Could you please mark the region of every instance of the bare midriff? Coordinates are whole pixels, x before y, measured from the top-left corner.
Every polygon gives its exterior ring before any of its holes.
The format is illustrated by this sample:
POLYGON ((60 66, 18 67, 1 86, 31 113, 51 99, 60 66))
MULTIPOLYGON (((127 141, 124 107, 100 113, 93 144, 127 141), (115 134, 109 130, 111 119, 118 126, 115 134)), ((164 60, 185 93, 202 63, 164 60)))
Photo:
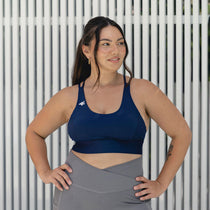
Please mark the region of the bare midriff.
POLYGON ((118 153, 96 153, 92 154, 80 153, 73 150, 72 151, 73 153, 82 160, 87 163, 97 168, 102 169, 112 166, 113 166, 127 162, 138 158, 142 156, 140 154, 136 154, 118 153))

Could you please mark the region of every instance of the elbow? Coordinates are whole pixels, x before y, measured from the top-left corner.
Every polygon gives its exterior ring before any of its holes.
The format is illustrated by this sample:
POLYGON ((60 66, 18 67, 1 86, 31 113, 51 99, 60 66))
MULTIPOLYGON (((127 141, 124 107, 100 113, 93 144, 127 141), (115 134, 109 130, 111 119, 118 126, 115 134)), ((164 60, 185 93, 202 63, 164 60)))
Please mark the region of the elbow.
POLYGON ((179 139, 182 143, 184 141, 189 145, 191 144, 192 138, 192 133, 189 127, 185 128, 187 129, 183 129, 175 135, 171 137, 173 138, 171 139, 177 139, 175 140, 179 139))
POLYGON ((182 133, 183 136, 186 142, 188 142, 190 144, 192 140, 192 132, 189 126, 188 125, 187 123, 185 126, 184 125, 180 133, 182 133))
POLYGON ((30 141, 30 140, 35 139, 40 139, 45 140, 46 137, 44 137, 40 135, 35 131, 33 127, 29 125, 26 131, 25 137, 25 141, 27 145, 30 141))
POLYGON ((189 144, 189 146, 192 140, 192 132, 190 128, 189 128, 187 129, 186 130, 186 131, 184 135, 185 139, 189 144))
POLYGON ((26 145, 27 145, 30 139, 31 133, 32 131, 29 125, 28 127, 25 134, 25 141, 26 145))
POLYGON ((188 128, 187 133, 191 142, 192 139, 192 132, 190 128, 188 128))
POLYGON ((25 139, 26 145, 30 142, 30 140, 34 138, 33 134, 34 136, 34 131, 31 127, 30 125, 29 125, 26 131, 25 135, 25 139))

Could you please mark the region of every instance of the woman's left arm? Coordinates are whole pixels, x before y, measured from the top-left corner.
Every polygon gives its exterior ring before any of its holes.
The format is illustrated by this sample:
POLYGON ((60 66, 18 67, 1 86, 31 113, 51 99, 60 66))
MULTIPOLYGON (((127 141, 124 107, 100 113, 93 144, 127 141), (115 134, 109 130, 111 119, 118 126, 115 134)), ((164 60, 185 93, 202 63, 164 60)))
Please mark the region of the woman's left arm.
POLYGON ((136 186, 136 189, 143 189, 135 196, 140 196, 140 200, 145 200, 160 196, 167 188, 181 165, 183 161, 189 146, 191 142, 192 134, 190 129, 187 123, 179 111, 164 93, 156 86, 150 81, 144 80, 144 89, 146 94, 144 96, 145 105, 145 109, 147 113, 166 133, 166 134, 172 138, 171 144, 170 144, 166 160, 160 173, 155 181, 149 180, 144 177, 138 177, 137 181, 141 181, 142 183, 136 186))

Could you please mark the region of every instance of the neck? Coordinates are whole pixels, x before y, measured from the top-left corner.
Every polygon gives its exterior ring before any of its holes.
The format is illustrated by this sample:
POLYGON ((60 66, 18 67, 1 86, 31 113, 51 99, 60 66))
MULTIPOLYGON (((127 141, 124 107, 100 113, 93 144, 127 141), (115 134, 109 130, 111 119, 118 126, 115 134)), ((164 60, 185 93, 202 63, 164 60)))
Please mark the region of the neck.
MULTIPOLYGON (((102 87, 110 86, 115 85, 119 82, 120 78, 120 74, 117 72, 107 73, 103 73, 101 72, 99 80, 99 86, 102 87)), ((91 86, 93 86, 95 83, 97 79, 97 74, 95 74, 91 72, 91 74, 87 79, 85 83, 91 86)))

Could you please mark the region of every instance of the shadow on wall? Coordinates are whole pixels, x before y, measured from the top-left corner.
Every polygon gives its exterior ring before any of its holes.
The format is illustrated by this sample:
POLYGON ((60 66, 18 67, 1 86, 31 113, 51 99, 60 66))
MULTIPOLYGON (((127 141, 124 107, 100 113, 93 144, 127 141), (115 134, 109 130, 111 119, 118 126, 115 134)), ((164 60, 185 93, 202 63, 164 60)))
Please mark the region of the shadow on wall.
MULTIPOLYGON (((208 58, 210 58, 210 16, 209 15, 208 24, 208 58)), ((208 81, 210 81, 210 59, 208 59, 208 81)), ((208 9, 208 15, 209 13, 210 15, 210 8, 210 4, 209 2, 208 9)))

